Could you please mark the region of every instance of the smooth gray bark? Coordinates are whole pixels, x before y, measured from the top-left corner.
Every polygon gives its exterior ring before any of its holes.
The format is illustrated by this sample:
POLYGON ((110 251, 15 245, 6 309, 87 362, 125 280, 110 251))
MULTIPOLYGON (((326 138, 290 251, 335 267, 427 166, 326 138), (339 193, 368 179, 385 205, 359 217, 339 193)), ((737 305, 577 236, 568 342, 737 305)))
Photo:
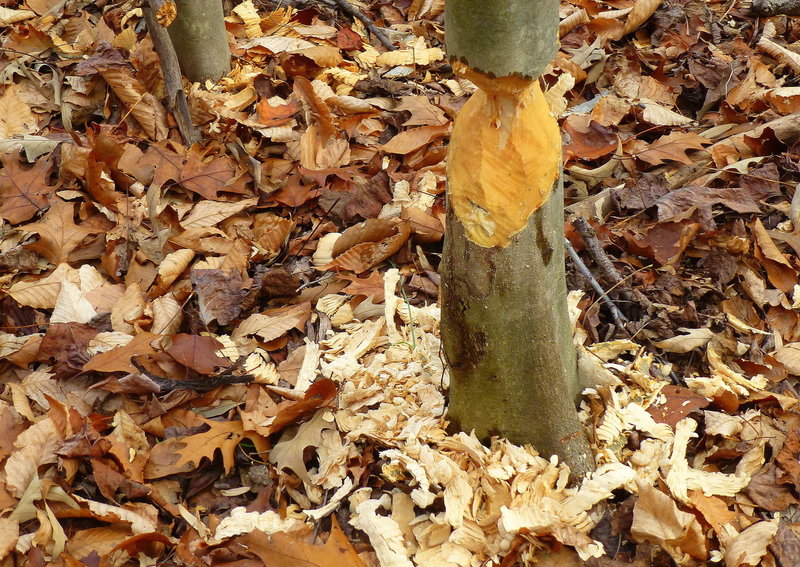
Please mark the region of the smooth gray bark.
POLYGON ((558 2, 551 0, 447 0, 445 16, 446 47, 449 58, 465 62, 471 67, 497 77, 517 75, 527 78, 535 78, 541 75, 547 65, 551 62, 558 50, 558 2))
POLYGON ((184 73, 190 81, 218 80, 231 70, 231 55, 227 40, 227 34, 224 23, 224 15, 221 0, 176 0, 177 16, 171 25, 167 28, 184 73))
POLYGON ((560 178, 560 146, 549 152, 531 151, 526 141, 542 132, 541 144, 544 149, 559 145, 557 128, 547 110, 522 94, 523 81, 492 80, 501 77, 536 78, 554 55, 557 44, 558 4, 555 0, 448 0, 446 19, 447 46, 451 59, 481 72, 479 83, 491 103, 484 107, 498 114, 487 121, 485 112, 463 111, 457 119, 448 159, 448 216, 441 270, 442 337, 451 379, 448 415, 452 428, 475 432, 482 441, 498 435, 520 444, 531 443, 545 458, 555 453, 571 468, 574 479, 594 468, 592 454, 577 415, 576 404, 580 393, 576 357, 567 310, 564 258, 563 201, 560 178), (503 214, 491 218, 492 211, 503 213, 496 197, 522 178, 532 181, 517 188, 519 199, 510 198, 506 206, 524 210, 528 222, 504 245, 481 245, 469 236, 476 223, 489 234, 494 234, 503 214), (553 189, 541 204, 523 189, 541 181, 539 170, 553 171, 553 189), (461 219, 454 204, 456 193, 463 210, 461 219), (485 158, 484 166, 473 169, 472 164, 485 158), (474 142, 469 135, 485 136, 474 142))

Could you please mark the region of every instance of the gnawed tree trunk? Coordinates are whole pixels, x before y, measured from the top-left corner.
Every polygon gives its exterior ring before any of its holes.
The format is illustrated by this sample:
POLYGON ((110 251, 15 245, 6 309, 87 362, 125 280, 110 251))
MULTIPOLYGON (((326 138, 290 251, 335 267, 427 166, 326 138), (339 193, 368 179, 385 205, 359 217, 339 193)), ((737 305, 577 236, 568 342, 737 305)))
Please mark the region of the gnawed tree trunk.
POLYGON ((451 374, 449 418, 453 426, 466 431, 474 430, 481 440, 497 434, 517 443, 530 443, 546 457, 557 453, 577 477, 593 468, 591 453, 577 416, 575 404, 579 395, 576 356, 567 314, 563 235, 563 207, 561 183, 561 142, 559 130, 536 80, 557 51, 558 2, 554 0, 447 0, 445 27, 448 53, 455 69, 480 87, 456 118, 448 155, 448 212, 442 268, 442 329, 444 350, 451 374))
POLYGON ((216 80, 227 74, 231 69, 230 61, 231 57, 224 21, 224 15, 221 0, 175 0, 177 15, 174 21, 167 28, 184 73, 190 81, 216 80))

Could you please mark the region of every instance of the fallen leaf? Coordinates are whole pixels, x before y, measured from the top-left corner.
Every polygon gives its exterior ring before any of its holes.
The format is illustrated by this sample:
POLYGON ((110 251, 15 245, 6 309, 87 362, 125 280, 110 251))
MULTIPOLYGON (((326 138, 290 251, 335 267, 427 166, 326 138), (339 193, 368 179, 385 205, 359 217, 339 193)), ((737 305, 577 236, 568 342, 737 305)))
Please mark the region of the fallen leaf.
POLYGON ((308 447, 318 447, 322 440, 322 432, 328 429, 336 429, 333 415, 327 408, 319 411, 311 420, 302 424, 294 434, 286 432, 270 451, 269 456, 269 461, 281 469, 287 468, 291 470, 303 481, 310 484, 311 480, 305 464, 304 453, 308 447))
POLYGON ((136 372, 137 370, 131 362, 131 358, 145 355, 154 354, 156 351, 151 344, 160 336, 144 332, 138 334, 128 343, 124 346, 115 348, 98 354, 91 358, 82 368, 86 371, 109 372, 136 372))
POLYGON ((449 132, 450 124, 436 126, 424 126, 407 130, 399 133, 381 147, 383 150, 390 153, 404 154, 408 154, 427 145, 435 139, 443 137, 449 132))
MULTIPOLYGON (((217 421, 201 418, 196 415, 192 417, 199 419, 208 426, 209 430, 198 434, 167 439, 156 445, 151 451, 144 473, 146 479, 161 478, 168 475, 189 472, 198 467, 203 457, 212 461, 217 450, 221 453, 225 472, 229 473, 234 469, 235 453, 240 442, 247 437, 255 443, 257 451, 267 451, 266 441, 256 433, 244 430, 242 421, 217 421)), ((175 416, 180 416, 182 412, 176 412, 175 416)))
POLYGON ((172 336, 172 345, 165 351, 179 363, 201 374, 209 375, 215 373, 218 369, 230 366, 230 361, 217 355, 216 351, 222 349, 223 345, 213 337, 209 336, 191 335, 181 333, 172 336))
POLYGON ((673 161, 690 165, 694 163, 692 159, 685 153, 690 150, 702 150, 704 146, 710 144, 711 141, 693 132, 675 132, 661 137, 651 143, 647 149, 636 153, 634 157, 638 158, 652 165, 659 165, 668 161, 673 161))
POLYGON ((236 538, 236 542, 258 557, 264 564, 273 567, 367 567, 342 531, 337 520, 333 516, 330 535, 324 545, 315 545, 307 541, 301 540, 281 532, 277 532, 269 535, 257 530, 236 538))
POLYGON ((28 220, 38 213, 45 211, 49 205, 47 196, 53 192, 54 187, 47 183, 53 163, 50 158, 44 158, 37 160, 31 168, 23 168, 18 158, 10 154, 2 154, 0 158, 4 167, 0 171, 0 217, 8 221, 12 224, 18 224, 28 220))
POLYGON ((85 222, 80 225, 75 224, 73 217, 75 211, 73 203, 53 198, 49 209, 40 221, 25 225, 24 230, 39 234, 39 241, 25 246, 41 255, 53 264, 59 264, 67 261, 70 253, 82 243, 87 236, 99 233, 102 230, 86 226, 85 222))

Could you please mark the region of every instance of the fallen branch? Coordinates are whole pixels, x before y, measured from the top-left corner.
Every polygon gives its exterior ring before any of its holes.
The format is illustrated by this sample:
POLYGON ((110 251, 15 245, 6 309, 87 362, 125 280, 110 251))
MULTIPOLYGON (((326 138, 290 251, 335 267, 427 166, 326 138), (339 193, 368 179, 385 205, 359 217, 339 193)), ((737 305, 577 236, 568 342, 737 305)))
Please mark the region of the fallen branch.
POLYGON ((750 10, 753 14, 767 17, 781 14, 784 15, 796 16, 800 15, 800 0, 752 0, 750 10))
POLYGON ((565 246, 568 253, 574 264, 580 273, 588 280, 592 287, 598 294, 600 298, 608 308, 617 327, 624 330, 624 323, 629 321, 621 312, 614 302, 608 295, 579 256, 577 252, 571 244, 569 239, 565 238, 565 246))
MULTIPOLYGON (((206 392, 214 389, 220 386, 252 382, 254 377, 249 374, 235 375, 228 373, 211 376, 206 377, 202 379, 188 380, 178 380, 162 377, 154 374, 143 367, 135 358, 131 358, 131 364, 143 375, 155 383, 158 388, 160 394, 167 393, 175 390, 184 389, 199 392, 206 392)), ((239 361, 227 370, 230 370, 240 365, 239 361)))
POLYGON ((374 34, 381 44, 389 50, 395 50, 396 48, 391 41, 381 29, 377 27, 375 23, 367 16, 347 0, 334 0, 341 8, 345 12, 352 17, 357 19, 362 22, 369 31, 374 34))
POLYGON ((191 145, 202 140, 201 135, 192 122, 189 110, 187 98, 183 88, 182 77, 178 60, 173 44, 166 29, 156 21, 155 15, 165 0, 148 0, 143 6, 143 14, 154 45, 155 50, 159 57, 164 78, 167 97, 167 109, 173 112, 178 128, 186 145, 191 145))
MULTIPOLYGON (((572 221, 572 225, 581 236, 586 244, 588 252, 592 259, 609 282, 616 287, 625 285, 625 280, 615 267, 606 253, 598 239, 594 229, 584 217, 576 216, 572 221)), ((649 299, 641 291, 631 288, 627 289, 621 288, 620 291, 626 298, 639 304, 649 313, 653 306, 649 299)))

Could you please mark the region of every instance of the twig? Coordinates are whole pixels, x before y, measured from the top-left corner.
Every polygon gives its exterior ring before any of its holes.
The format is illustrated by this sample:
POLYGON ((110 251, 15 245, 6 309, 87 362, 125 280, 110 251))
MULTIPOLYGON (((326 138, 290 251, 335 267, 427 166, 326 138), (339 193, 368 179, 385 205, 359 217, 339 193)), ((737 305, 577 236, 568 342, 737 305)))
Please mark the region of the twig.
MULTIPOLYGON (((604 275, 615 287, 624 283, 624 279, 614 266, 598 239, 594 230, 586 219, 580 216, 576 216, 572 222, 573 226, 583 238, 587 246, 587 250, 595 263, 604 275)), ((631 300, 636 302, 643 306, 648 312, 652 309, 652 304, 648 298, 638 290, 630 288, 629 290, 621 289, 621 292, 631 300)))
POLYGON ((370 32, 374 34, 383 46, 389 50, 393 50, 397 49, 394 45, 380 28, 378 28, 372 20, 347 0, 334 0, 342 9, 346 13, 362 22, 370 32))
POLYGON ((623 329, 625 328, 623 324, 629 321, 619 310, 617 306, 600 285, 589 270, 567 238, 565 238, 565 246, 574 264, 579 271, 589 282, 609 309, 617 327, 623 329))
POLYGON ((156 21, 155 15, 164 0, 148 0, 143 6, 143 12, 147 26, 160 61, 167 94, 167 109, 173 112, 178 128, 185 143, 191 145, 201 140, 201 135, 192 123, 187 100, 183 87, 179 63, 173 44, 166 29, 156 21))
MULTIPOLYGON (((159 393, 165 393, 180 389, 190 390, 200 392, 204 392, 212 390, 220 386, 226 385, 252 382, 254 377, 248 374, 238 375, 233 375, 228 373, 211 376, 198 380, 178 380, 161 377, 150 372, 132 357, 131 364, 136 367, 139 372, 154 382, 160 388, 159 393)), ((245 359, 243 357, 227 370, 235 368, 245 359)))

